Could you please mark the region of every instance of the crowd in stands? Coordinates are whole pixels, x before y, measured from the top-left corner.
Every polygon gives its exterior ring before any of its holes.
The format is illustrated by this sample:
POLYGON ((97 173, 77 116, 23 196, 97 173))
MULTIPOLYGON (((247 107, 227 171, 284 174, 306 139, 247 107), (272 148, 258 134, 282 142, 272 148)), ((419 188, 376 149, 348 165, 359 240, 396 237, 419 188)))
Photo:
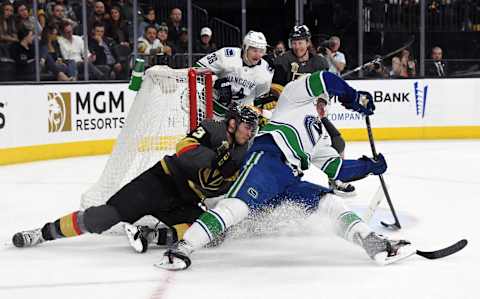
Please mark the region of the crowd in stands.
MULTIPOLYGON (((5 72, 5 65, 8 61, 15 66, 10 69, 15 71, 13 80, 35 80, 36 75, 35 52, 35 38, 34 31, 38 32, 39 39, 40 71, 42 80, 74 81, 83 79, 85 65, 87 65, 89 80, 128 80, 134 42, 133 10, 130 0, 87 0, 87 21, 88 51, 84 50, 81 0, 68 0, 38 1, 37 19, 34 17, 31 0, 20 1, 10 0, 2 4, 0 12, 0 77, 4 74, 11 76, 12 72, 5 72)), ((171 8, 168 20, 158 20, 156 10, 152 7, 144 8, 137 27, 137 53, 146 60, 147 65, 166 64, 169 57, 188 53, 188 31, 180 8, 171 8)), ((382 63, 371 64, 364 72, 365 76, 371 78, 404 78, 415 77, 418 71, 416 62, 409 50, 405 48, 402 52, 382 63)), ((310 44, 308 48, 309 55, 319 55, 327 66, 328 70, 337 74, 342 74, 348 69, 345 55, 340 51, 341 41, 339 37, 333 36, 319 45, 310 44)), ((205 27, 194 35, 193 53, 207 54, 217 50, 211 28, 205 27)), ((426 76, 443 77, 447 75, 447 67, 442 58, 442 48, 434 47, 426 67, 426 76)), ((269 55, 273 58, 283 55, 288 49, 285 42, 279 40, 271 49, 269 55)))
MULTIPOLYGON (((130 65, 134 42, 133 10, 131 0, 107 0, 103 1, 87 0, 87 26, 88 50, 84 52, 81 0, 69 0, 38 1, 37 19, 32 9, 32 0, 22 1, 10 0, 3 3, 0 10, 0 74, 10 65, 9 70, 15 70, 13 79, 8 71, 10 81, 35 80, 36 74, 35 51, 35 31, 39 38, 38 44, 40 56, 40 71, 42 80, 74 81, 84 78, 84 65, 88 64, 88 79, 99 80, 128 79, 130 65)), ((188 52, 188 33, 180 8, 172 8, 168 20, 158 20, 154 8, 144 8, 144 15, 139 17, 137 37, 137 53, 145 58, 149 64, 162 63, 162 58, 188 52)), ((205 27, 198 34, 192 35, 195 39, 193 52, 206 54, 215 51, 216 47, 212 40, 212 29, 205 27)), ((1 77, 0 81, 8 81, 1 77)))

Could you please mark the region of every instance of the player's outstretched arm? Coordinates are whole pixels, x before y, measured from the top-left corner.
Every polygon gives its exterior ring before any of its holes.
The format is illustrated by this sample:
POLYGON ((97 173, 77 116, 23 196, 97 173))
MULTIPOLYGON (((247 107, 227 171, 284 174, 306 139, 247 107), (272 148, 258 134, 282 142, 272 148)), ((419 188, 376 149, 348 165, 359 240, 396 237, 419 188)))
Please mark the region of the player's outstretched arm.
POLYGON ((313 96, 317 97, 322 94, 327 93, 329 97, 336 96, 342 105, 347 108, 366 115, 372 115, 375 108, 372 96, 367 91, 358 91, 353 88, 344 80, 335 74, 325 71, 312 73, 308 80, 309 84, 308 85, 313 96))

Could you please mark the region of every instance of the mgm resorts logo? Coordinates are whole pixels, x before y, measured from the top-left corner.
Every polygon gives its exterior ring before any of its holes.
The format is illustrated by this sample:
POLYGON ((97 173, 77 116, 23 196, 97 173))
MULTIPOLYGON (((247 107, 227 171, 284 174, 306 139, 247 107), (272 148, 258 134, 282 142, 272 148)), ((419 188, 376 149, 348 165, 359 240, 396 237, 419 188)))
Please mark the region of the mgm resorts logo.
POLYGON ((125 114, 124 92, 100 91, 94 92, 89 91, 85 92, 48 92, 48 132, 90 131, 116 129, 122 128, 125 121, 124 112, 125 114))
POLYGON ((421 116, 421 118, 424 118, 425 114, 426 106, 427 99, 428 85, 423 86, 423 87, 424 88, 420 87, 418 80, 414 84, 415 106, 416 104, 416 114, 417 116, 421 116))
POLYGON ((70 131, 72 130, 71 119, 71 94, 68 92, 49 92, 48 95, 48 132, 59 132, 70 131))

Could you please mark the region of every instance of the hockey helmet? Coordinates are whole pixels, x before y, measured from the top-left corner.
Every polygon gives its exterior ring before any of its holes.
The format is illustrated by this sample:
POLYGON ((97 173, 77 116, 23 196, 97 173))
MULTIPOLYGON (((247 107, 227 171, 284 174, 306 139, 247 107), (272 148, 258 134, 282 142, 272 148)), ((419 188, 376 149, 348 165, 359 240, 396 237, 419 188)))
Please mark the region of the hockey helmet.
POLYGON ((305 25, 300 25, 298 26, 294 26, 293 30, 292 31, 289 35, 289 41, 305 39, 305 40, 309 40, 311 36, 311 34, 309 28, 305 25))
POLYGON ((243 122, 250 125, 252 127, 252 131, 255 131, 258 125, 259 117, 259 113, 251 107, 246 105, 239 105, 233 102, 229 105, 229 109, 226 115, 227 122, 231 119, 235 119, 237 124, 237 125, 243 122))
POLYGON ((266 51, 267 43, 266 39, 263 33, 254 31, 249 31, 245 36, 243 40, 243 44, 242 47, 244 51, 247 51, 249 47, 258 48, 263 50, 266 51))

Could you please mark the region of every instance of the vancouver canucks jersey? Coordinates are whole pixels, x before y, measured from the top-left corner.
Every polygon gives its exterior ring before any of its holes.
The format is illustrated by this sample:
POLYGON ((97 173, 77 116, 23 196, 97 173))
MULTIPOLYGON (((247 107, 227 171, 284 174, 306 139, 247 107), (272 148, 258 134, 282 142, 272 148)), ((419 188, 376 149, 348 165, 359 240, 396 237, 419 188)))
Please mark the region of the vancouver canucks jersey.
POLYGON ((253 104, 254 99, 269 92, 273 75, 273 68, 262 58, 258 64, 251 66, 246 65, 242 58, 242 50, 239 48, 233 48, 227 47, 219 50, 204 57, 197 62, 197 66, 208 68, 217 75, 218 79, 226 78, 230 82, 233 95, 238 97, 241 104, 253 104))
POLYGON ((330 73, 321 71, 313 73, 291 82, 286 85, 278 101, 277 106, 268 124, 262 127, 258 135, 270 134, 289 162, 303 170, 308 169, 312 160, 319 159, 320 164, 314 163, 325 171, 325 168, 333 168, 334 177, 341 166, 342 162, 337 153, 331 146, 331 140, 326 129, 322 125, 318 118, 318 114, 316 110, 316 98, 324 93, 325 96, 334 95, 343 95, 357 93, 341 79, 330 73))

